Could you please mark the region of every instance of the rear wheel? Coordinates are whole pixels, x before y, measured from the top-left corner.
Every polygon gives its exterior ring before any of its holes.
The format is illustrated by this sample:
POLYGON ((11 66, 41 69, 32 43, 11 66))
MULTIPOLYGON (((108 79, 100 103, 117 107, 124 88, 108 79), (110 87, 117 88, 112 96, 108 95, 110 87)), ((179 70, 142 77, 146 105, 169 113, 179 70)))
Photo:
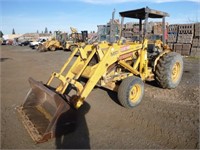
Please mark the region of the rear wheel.
POLYGON ((171 52, 164 55, 164 56, 160 58, 156 67, 155 74, 155 78, 158 84, 163 88, 169 88, 169 89, 177 87, 181 80, 183 72, 183 60, 181 55, 177 53, 173 52, 171 52))
POLYGON ((138 77, 132 76, 131 77, 127 77, 127 78, 123 80, 119 87, 118 92, 118 97, 119 101, 124 107, 128 108, 132 108, 138 105, 141 101, 143 97, 144 93, 144 84, 142 80, 138 77))

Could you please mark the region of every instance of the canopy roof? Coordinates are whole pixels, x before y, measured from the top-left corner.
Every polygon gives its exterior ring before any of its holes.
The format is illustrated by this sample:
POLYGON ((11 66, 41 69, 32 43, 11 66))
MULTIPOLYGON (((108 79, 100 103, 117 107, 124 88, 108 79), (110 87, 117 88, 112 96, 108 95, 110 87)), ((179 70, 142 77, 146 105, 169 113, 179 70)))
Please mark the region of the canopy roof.
POLYGON ((165 12, 154 10, 147 7, 145 8, 144 8, 133 10, 121 12, 119 14, 123 17, 133 18, 138 19, 145 19, 145 15, 146 13, 150 14, 147 16, 150 18, 158 18, 169 17, 169 14, 165 12))

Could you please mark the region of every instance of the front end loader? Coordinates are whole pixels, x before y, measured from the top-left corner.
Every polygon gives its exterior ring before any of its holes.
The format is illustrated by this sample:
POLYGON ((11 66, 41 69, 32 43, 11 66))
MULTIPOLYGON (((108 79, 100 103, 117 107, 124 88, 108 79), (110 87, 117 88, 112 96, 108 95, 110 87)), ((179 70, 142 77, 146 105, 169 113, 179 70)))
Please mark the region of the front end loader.
POLYGON ((39 52, 54 51, 58 50, 59 49, 65 49, 66 42, 68 38, 68 34, 67 33, 63 33, 60 31, 54 31, 54 35, 53 35, 52 39, 46 41, 46 42, 39 44, 38 48, 37 48, 39 52))
MULTIPOLYGON (((113 40, 113 35, 110 35, 111 41, 92 44, 88 44, 84 48, 80 47, 74 49, 69 57, 59 72, 53 72, 46 83, 38 82, 31 78, 29 80, 31 88, 26 97, 23 105, 18 108, 21 117, 26 128, 34 141, 39 142, 43 142, 55 136, 58 130, 65 133, 68 125, 73 124, 75 120, 74 113, 84 102, 95 86, 102 87, 117 92, 119 102, 126 108, 132 108, 140 104, 144 93, 144 81, 154 79, 163 88, 175 88, 180 82, 183 70, 183 64, 182 57, 169 49, 163 44, 156 44, 159 46, 152 47, 150 51, 148 48, 148 41, 145 37, 145 28, 144 33, 140 38, 140 41, 127 42, 122 40, 116 41, 113 40), (74 57, 78 51, 79 55, 74 62, 74 57), (60 124, 57 120, 63 120, 60 124)), ((122 25, 124 17, 137 18, 140 20, 140 27, 142 27, 142 19, 147 23, 147 18, 163 18, 169 15, 168 14, 147 8, 143 8, 136 10, 123 12, 119 13, 122 17, 122 25)))

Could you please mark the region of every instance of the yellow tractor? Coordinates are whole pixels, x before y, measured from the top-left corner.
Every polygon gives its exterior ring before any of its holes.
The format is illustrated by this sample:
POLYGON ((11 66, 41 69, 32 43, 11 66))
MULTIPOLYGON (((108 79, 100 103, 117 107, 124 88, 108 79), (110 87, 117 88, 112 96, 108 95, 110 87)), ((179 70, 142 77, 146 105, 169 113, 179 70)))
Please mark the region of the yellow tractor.
POLYGON ((87 31, 82 31, 81 30, 82 34, 78 33, 76 29, 72 27, 70 27, 71 31, 71 33, 69 36, 67 33, 63 33, 60 31, 56 31, 54 32, 54 36, 49 40, 43 43, 39 44, 38 48, 38 51, 42 52, 51 51, 55 51, 59 49, 68 50, 69 50, 73 51, 74 49, 75 48, 79 46, 85 46, 85 41, 86 43, 88 35, 87 31))
POLYGON ((76 28, 70 27, 71 33, 69 36, 67 33, 63 33, 60 31, 56 31, 54 32, 54 36, 49 40, 39 45, 37 49, 41 52, 52 51, 56 51, 58 49, 69 50, 73 51, 74 49, 75 48, 81 46, 85 46, 85 42, 87 41, 88 33, 87 31, 80 31, 83 33, 79 34, 76 28))
POLYGON ((24 125, 34 141, 38 143, 47 141, 47 140, 56 136, 56 132, 59 131, 65 133, 68 125, 72 123, 71 119, 73 120, 72 112, 84 105, 84 102, 95 86, 103 87, 117 92, 119 102, 126 108, 133 108, 141 102, 144 92, 144 81, 155 79, 160 86, 160 87, 169 89, 177 87, 181 79, 183 71, 183 61, 181 55, 170 50, 165 44, 165 39, 163 38, 162 45, 148 49, 148 41, 146 38, 146 33, 148 18, 162 18, 163 22, 163 34, 165 31, 165 17, 169 16, 167 13, 151 9, 147 7, 130 11, 120 12, 122 19, 121 27, 125 17, 139 19, 140 27, 140 31, 142 31, 142 23, 144 19, 144 32, 139 41, 132 41, 126 42, 120 38, 117 42, 110 31, 110 42, 103 42, 87 45, 83 48, 79 47, 75 49, 59 72, 53 72, 48 80, 45 84, 36 80, 29 78, 31 88, 26 97, 24 102, 18 109, 24 125), (73 63, 72 66, 69 65, 77 52, 81 53, 80 54, 73 63), (86 80, 84 84, 81 80, 82 77, 86 80))
POLYGON ((40 52, 41 52, 50 51, 48 50, 52 51, 56 51, 56 49, 63 49, 63 48, 59 41, 55 39, 50 39, 52 40, 49 40, 41 44, 39 44, 38 49, 40 52))
POLYGON ((63 33, 60 31, 55 31, 53 36, 52 39, 48 40, 45 42, 41 44, 39 44, 38 49, 38 51, 42 52, 49 51, 56 51, 58 49, 65 49, 65 44, 68 37, 68 34, 67 33, 63 33))
POLYGON ((81 33, 78 33, 77 29, 72 27, 70 27, 71 32, 70 36, 70 40, 66 41, 66 45, 65 49, 68 50, 72 51, 76 48, 82 46, 80 47, 84 47, 85 46, 88 39, 88 31, 81 31, 81 33))

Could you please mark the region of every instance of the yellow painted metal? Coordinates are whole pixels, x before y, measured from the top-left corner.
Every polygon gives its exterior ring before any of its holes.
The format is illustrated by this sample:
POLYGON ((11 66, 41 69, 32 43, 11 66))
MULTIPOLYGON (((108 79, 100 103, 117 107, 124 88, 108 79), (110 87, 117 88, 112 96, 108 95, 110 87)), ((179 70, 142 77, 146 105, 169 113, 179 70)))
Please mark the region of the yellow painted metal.
POLYGON ((172 72, 171 77, 173 82, 176 82, 179 78, 180 76, 181 66, 179 62, 176 62, 172 68, 172 72))
POLYGON ((121 60, 120 59, 119 64, 131 72, 135 75, 139 75, 140 73, 131 66, 125 62, 121 60))
POLYGON ((106 71, 108 66, 111 64, 114 64, 112 63, 116 61, 114 59, 108 60, 110 59, 106 59, 109 57, 111 49, 111 46, 105 54, 105 57, 101 60, 103 61, 100 61, 96 69, 95 69, 93 74, 88 81, 85 86, 81 94, 81 97, 85 99, 91 91, 102 76, 106 71))
POLYGON ((158 55, 154 62, 153 72, 154 70, 155 72, 156 66, 157 64, 159 59, 164 55, 172 51, 168 49, 164 51, 158 55))
POLYGON ((74 45, 74 42, 72 41, 66 41, 65 49, 70 49, 70 46, 74 45))
POLYGON ((75 77, 75 79, 78 79, 87 66, 89 62, 92 58, 94 55, 96 51, 94 50, 93 50, 86 61, 85 60, 83 67, 82 65, 82 69, 81 67, 79 72, 75 77))
POLYGON ((76 49, 79 49, 80 55, 83 60, 86 60, 87 59, 87 55, 83 48, 82 47, 80 47, 76 49))
POLYGON ((136 61, 133 66, 133 68, 135 71, 138 67, 140 62, 140 57, 139 55, 136 61))
POLYGON ((49 50, 47 49, 51 50, 53 49, 51 49, 53 46, 54 50, 62 48, 62 47, 59 41, 55 39, 50 39, 52 40, 49 40, 43 43, 42 45, 44 46, 45 50, 49 50))
MULTIPOLYGON (((65 63, 64 66, 63 66, 58 74, 61 75, 69 64, 76 53, 77 53, 78 49, 76 49, 76 50, 72 52, 72 53, 68 59, 65 63)), ((51 85, 50 84, 55 76, 57 75, 58 77, 57 73, 53 72, 49 80, 48 79, 47 85, 51 85)), ((63 81, 65 80, 60 80, 63 81)))
MULTIPOLYGON (((98 44, 87 45, 83 48, 77 47, 72 53, 64 65, 61 69, 59 73, 53 72, 47 84, 50 85, 54 78, 59 79, 61 83, 59 85, 56 89, 57 92, 63 94, 67 88, 70 83, 78 90, 76 96, 72 100, 72 104, 73 102, 75 108, 79 108, 82 104, 85 99, 96 85, 100 83, 100 86, 102 86, 112 90, 117 90, 117 86, 114 82, 119 81, 129 76, 135 75, 139 76, 144 80, 149 74, 147 64, 148 64, 147 55, 147 40, 143 40, 145 41, 141 43, 131 42, 123 44, 119 43, 113 43, 112 45, 106 42, 102 42, 98 44), (118 64, 128 71, 124 72, 123 73, 123 69, 118 69, 118 71, 113 70, 108 74, 107 72, 109 67, 117 65, 118 64), (66 69, 74 56, 79 50, 80 54, 74 62, 72 66, 66 71, 66 69), (77 80, 81 77, 89 78, 84 87, 79 81, 77 80), (97 62, 93 65, 89 65, 95 54, 98 57, 95 57, 97 62), (133 62, 133 59, 135 59, 133 66, 130 62, 133 62), (67 72, 64 74, 62 73, 67 72)), ((135 89, 138 89, 137 85, 135 89)))
POLYGON ((139 84, 135 84, 131 89, 129 93, 129 100, 134 103, 138 101, 141 95, 142 91, 141 86, 139 84))
POLYGON ((75 49, 70 56, 62 68, 60 72, 61 75, 63 72, 69 64, 76 53, 77 53, 78 49, 75 49))
POLYGON ((148 75, 148 66, 147 51, 147 45, 148 41, 146 38, 143 43, 143 47, 140 51, 140 64, 139 62, 140 65, 139 70, 141 79, 144 80, 145 80, 145 79, 148 75))
POLYGON ((70 27, 71 32, 74 33, 78 33, 77 29, 73 27, 70 27))

